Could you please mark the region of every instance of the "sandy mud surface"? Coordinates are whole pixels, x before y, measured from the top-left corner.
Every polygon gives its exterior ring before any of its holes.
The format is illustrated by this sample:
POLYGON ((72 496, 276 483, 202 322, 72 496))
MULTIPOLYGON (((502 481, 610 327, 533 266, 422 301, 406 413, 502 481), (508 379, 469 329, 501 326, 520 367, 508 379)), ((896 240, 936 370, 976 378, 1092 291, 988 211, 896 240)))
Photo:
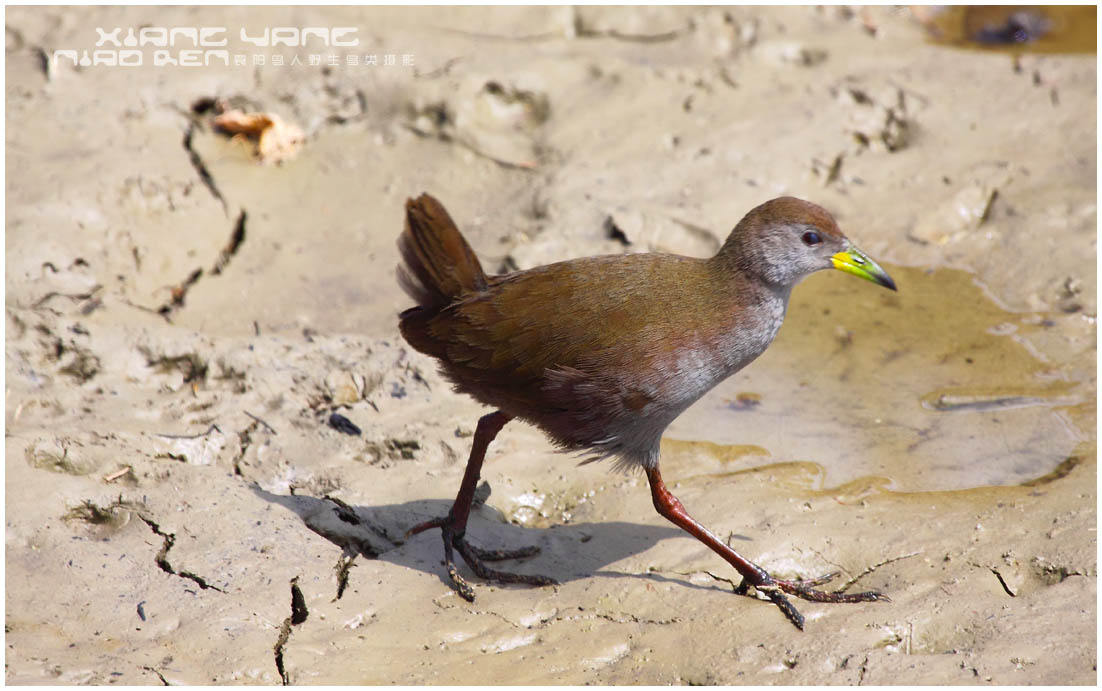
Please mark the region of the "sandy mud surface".
POLYGON ((6 681, 10 683, 357 683, 1092 684, 1096 682, 1096 59, 1093 54, 1011 53, 935 45, 907 10, 775 8, 232 9, 20 7, 6 10, 6 681), (402 539, 407 527, 445 512, 459 483, 475 423, 487 409, 450 391, 432 364, 400 340, 396 315, 410 304, 393 279, 404 200, 427 190, 447 205, 491 272, 591 254, 632 251, 711 254, 746 210, 785 193, 826 205, 853 240, 894 274, 897 295, 832 271, 798 286, 778 340, 762 358, 705 397, 667 430, 662 465, 665 479, 699 520, 777 576, 796 579, 839 570, 838 587, 889 593, 891 603, 798 605, 809 621, 801 634, 768 602, 734 594, 735 572, 654 512, 644 478, 558 454, 536 429, 512 423, 491 447, 469 533, 483 546, 539 545, 541 554, 505 567, 555 577, 562 585, 538 589, 475 584, 477 600, 467 604, 448 587, 437 532, 402 539), (231 65, 155 66, 149 45, 141 67, 75 66, 55 50, 94 51, 98 28, 144 27, 226 27, 231 65), (356 47, 258 47, 240 39, 276 27, 355 27, 356 47), (258 162, 256 137, 215 130, 214 116, 273 113, 302 136, 264 143, 281 162, 258 162), (329 424, 335 412, 362 431, 351 435, 329 424))

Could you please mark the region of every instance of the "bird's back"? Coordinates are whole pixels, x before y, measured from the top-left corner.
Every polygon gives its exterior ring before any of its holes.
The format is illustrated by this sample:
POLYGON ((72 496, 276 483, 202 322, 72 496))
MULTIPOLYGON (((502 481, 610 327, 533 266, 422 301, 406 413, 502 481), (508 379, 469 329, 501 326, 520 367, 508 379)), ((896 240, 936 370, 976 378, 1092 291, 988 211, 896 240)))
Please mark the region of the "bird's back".
POLYGON ((445 374, 461 392, 539 426, 564 448, 591 451, 598 457, 619 456, 623 462, 648 465, 657 460, 658 441, 667 424, 704 393, 762 352, 775 332, 741 327, 746 318, 733 298, 741 293, 745 304, 749 287, 741 290, 737 278, 715 276, 715 266, 707 260, 655 253, 590 257, 487 278, 484 286, 460 293, 448 305, 431 304, 405 311, 400 321, 403 334, 415 348, 438 359, 445 374))

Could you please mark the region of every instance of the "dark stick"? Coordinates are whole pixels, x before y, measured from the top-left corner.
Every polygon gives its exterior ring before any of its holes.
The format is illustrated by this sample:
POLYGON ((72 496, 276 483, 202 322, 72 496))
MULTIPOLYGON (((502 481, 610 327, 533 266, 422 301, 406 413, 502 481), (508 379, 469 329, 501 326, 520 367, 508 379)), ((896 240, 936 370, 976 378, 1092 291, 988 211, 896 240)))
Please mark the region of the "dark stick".
POLYGON ((243 410, 244 413, 255 421, 261 424, 270 431, 274 435, 278 434, 272 426, 262 419, 252 414, 248 410, 243 410))
POLYGON ((192 435, 179 435, 156 433, 156 435, 164 438, 175 439, 194 439, 208 436, 213 431, 222 432, 216 424, 211 424, 207 429, 207 430, 201 433, 192 435))

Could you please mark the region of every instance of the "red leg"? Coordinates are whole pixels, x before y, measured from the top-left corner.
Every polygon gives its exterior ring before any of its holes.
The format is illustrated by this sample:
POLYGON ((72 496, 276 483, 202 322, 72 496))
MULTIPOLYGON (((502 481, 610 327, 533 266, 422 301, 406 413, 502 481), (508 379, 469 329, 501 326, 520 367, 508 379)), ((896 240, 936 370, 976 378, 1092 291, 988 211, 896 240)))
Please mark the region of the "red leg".
POLYGON ((784 581, 772 578, 766 571, 737 553, 689 515, 682 504, 665 486, 659 471, 656 467, 645 469, 651 488, 654 506, 660 514, 705 544, 731 564, 744 578, 736 592, 745 594, 750 584, 768 596, 796 626, 802 630, 804 618, 787 599, 785 592, 807 600, 822 602, 859 602, 889 599, 876 591, 852 594, 840 593, 829 593, 813 589, 813 586, 829 582, 835 574, 805 581, 784 581))
POLYGON ((534 585, 554 585, 557 581, 543 576, 515 574, 490 569, 480 562, 528 557, 538 553, 539 549, 533 546, 514 550, 482 550, 467 542, 464 536, 481 468, 489 445, 511 417, 503 412, 499 411, 480 417, 472 443, 472 449, 456 499, 447 516, 427 521, 412 528, 406 533, 407 537, 431 528, 442 528, 447 572, 462 598, 474 602, 474 590, 459 574, 453 559, 453 547, 461 554, 473 571, 483 579, 511 583, 524 583, 534 585))

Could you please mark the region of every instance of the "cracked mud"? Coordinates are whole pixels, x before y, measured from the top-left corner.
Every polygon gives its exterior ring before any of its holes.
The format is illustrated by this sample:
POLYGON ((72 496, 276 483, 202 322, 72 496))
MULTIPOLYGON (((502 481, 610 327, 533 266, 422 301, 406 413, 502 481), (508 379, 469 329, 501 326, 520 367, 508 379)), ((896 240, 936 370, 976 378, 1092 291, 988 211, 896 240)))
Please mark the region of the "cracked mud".
POLYGON ((202 589, 210 589, 220 592, 226 592, 222 589, 210 584, 203 578, 189 571, 174 569, 168 560, 168 553, 175 544, 176 536, 172 533, 166 533, 161 530, 157 523, 144 516, 139 516, 153 532, 163 539, 163 543, 155 558, 156 565, 163 571, 192 581, 202 589))

